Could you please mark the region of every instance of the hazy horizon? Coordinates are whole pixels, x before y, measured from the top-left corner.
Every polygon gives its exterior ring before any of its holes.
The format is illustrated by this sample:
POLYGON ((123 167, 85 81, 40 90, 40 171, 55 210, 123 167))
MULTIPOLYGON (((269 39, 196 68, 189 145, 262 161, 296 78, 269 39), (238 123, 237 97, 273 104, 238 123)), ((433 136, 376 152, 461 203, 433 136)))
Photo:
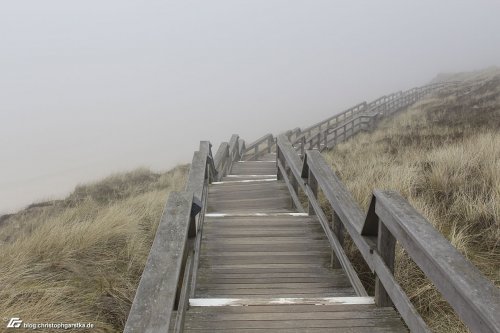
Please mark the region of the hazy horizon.
POLYGON ((14 211, 35 201, 64 197, 78 184, 99 179, 111 173, 145 166, 157 170, 167 170, 180 163, 189 163, 200 140, 211 140, 216 151, 218 144, 236 132, 249 143, 267 132, 278 133, 298 126, 304 127, 365 100, 369 101, 384 94, 425 84, 440 73, 470 71, 500 64, 500 19, 500 1, 473 1, 404 3, 399 1, 261 1, 156 1, 142 2, 110 0, 104 3, 93 0, 82 2, 25 0, 0 4, 0 72, 0 145, 1 149, 0 196, 0 214, 14 211))

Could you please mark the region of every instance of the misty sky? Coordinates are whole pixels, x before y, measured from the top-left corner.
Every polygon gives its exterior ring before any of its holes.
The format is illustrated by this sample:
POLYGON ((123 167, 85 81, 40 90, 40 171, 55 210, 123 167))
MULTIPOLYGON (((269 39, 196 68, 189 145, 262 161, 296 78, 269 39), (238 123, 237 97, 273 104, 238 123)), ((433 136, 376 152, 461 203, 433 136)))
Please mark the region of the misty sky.
POLYGON ((77 183, 98 179, 111 173, 143 166, 164 170, 189 161, 200 140, 208 140, 217 145, 236 132, 249 142, 268 132, 278 133, 296 126, 305 126, 357 103, 390 92, 424 84, 440 72, 467 71, 500 64, 500 1, 350 1, 234 0, 166 1, 90 0, 80 1, 56 0, 1 1, 0 8, 0 213, 14 210, 35 201, 65 196, 77 183))

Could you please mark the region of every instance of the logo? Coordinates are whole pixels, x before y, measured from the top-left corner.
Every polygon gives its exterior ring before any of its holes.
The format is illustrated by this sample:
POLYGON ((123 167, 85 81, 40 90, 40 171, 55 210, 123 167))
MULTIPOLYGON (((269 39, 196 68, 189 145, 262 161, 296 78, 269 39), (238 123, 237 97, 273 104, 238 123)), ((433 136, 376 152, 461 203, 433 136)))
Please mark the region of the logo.
POLYGON ((22 320, 20 320, 20 318, 12 317, 7 325, 7 328, 19 328, 21 326, 22 322, 22 320))

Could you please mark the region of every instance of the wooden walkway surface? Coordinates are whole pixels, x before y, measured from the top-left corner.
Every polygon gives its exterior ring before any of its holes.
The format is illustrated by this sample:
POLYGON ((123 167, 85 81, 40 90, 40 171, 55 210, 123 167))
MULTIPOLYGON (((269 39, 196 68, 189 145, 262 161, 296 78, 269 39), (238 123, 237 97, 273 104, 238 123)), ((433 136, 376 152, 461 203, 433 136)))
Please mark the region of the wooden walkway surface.
POLYGON ((236 162, 230 173, 219 182, 213 183, 209 188, 207 213, 205 217, 195 295, 186 314, 184 331, 189 332, 407 332, 398 315, 392 308, 375 307, 372 297, 358 297, 343 270, 331 268, 331 251, 325 235, 316 217, 297 212, 293 209, 289 191, 283 182, 276 180, 276 156, 268 153, 257 161, 236 162))

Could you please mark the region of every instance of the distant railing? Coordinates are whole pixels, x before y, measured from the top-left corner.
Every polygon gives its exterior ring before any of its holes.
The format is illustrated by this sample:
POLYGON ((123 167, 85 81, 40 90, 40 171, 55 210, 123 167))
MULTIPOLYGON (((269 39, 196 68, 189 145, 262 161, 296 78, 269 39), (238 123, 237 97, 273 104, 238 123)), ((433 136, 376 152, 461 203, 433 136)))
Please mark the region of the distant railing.
POLYGON ((252 143, 247 146, 246 147, 242 156, 242 160, 255 160, 262 155, 266 153, 271 153, 272 149, 275 140, 272 134, 266 134, 252 143))
POLYGON ((378 306, 395 306, 412 332, 431 332, 415 309, 408 297, 394 277, 395 245, 397 241, 442 294, 468 327, 474 332, 500 332, 500 291, 487 279, 465 258, 423 217, 403 198, 395 192, 374 190, 370 208, 365 216, 347 189, 331 169, 318 150, 307 150, 302 161, 295 149, 285 135, 280 135, 277 140, 278 179, 282 179, 287 185, 295 205, 300 211, 304 211, 299 196, 298 188, 302 189, 308 200, 308 213, 317 216, 333 249, 332 262, 345 270, 358 295, 365 291, 346 257, 343 247, 344 232, 348 233, 367 264, 376 276, 375 293, 375 301, 378 306), (319 189, 323 193, 333 213, 331 227, 318 199, 319 189))
POLYGON ((456 82, 447 82, 445 83, 431 84, 421 87, 413 88, 403 92, 397 92, 387 96, 383 96, 367 104, 366 109, 356 109, 360 104, 354 108, 355 112, 348 110, 332 118, 328 122, 324 121, 315 125, 318 132, 312 135, 305 133, 292 143, 303 154, 306 149, 317 149, 319 150, 328 149, 340 142, 344 141, 360 131, 372 129, 380 119, 398 111, 412 104, 430 92, 439 90, 452 85, 456 84, 456 82), (336 119, 335 126, 327 125, 323 129, 321 124, 328 125, 332 119, 336 119))

